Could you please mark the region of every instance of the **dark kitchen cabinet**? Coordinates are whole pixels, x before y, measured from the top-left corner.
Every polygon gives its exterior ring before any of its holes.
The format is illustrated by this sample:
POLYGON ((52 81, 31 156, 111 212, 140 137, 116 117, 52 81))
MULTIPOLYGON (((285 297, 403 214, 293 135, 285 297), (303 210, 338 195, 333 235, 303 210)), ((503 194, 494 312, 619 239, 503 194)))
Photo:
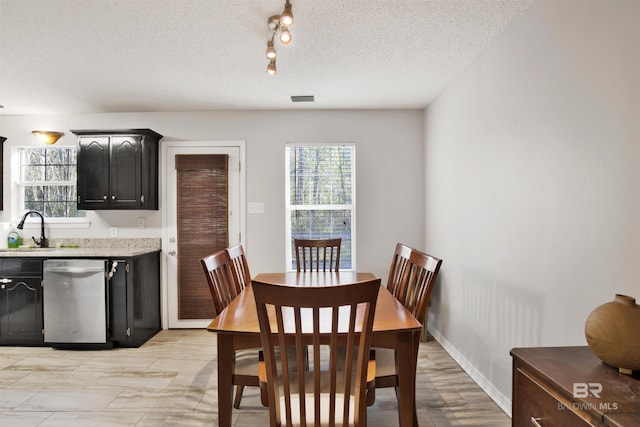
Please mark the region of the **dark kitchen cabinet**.
POLYGON ((0 136, 0 210, 3 210, 3 179, 4 175, 3 168, 3 147, 4 141, 6 141, 5 137, 0 136))
POLYGON ((149 129, 130 129, 128 130, 72 130, 78 137, 77 165, 78 171, 77 176, 78 210, 128 209, 158 210, 158 148, 161 135, 149 129))
POLYGON ((44 346, 43 323, 42 286, 42 259, 32 259, 8 258, 0 260, 0 345, 13 345, 44 346))
POLYGON ((113 258, 109 260, 108 268, 112 274, 109 285, 110 299, 109 309, 110 319, 110 331, 111 339, 115 345, 123 347, 137 347, 141 345, 161 330, 160 311, 160 260, 158 251, 134 257, 113 258))

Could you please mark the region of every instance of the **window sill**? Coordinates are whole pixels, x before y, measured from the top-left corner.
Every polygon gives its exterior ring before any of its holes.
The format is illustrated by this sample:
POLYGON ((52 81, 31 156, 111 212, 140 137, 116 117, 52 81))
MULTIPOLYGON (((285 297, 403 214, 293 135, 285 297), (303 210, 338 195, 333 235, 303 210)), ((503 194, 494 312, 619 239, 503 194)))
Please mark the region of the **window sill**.
MULTIPOLYGON (((90 227, 91 221, 83 218, 79 219, 53 219, 45 218, 45 227, 51 229, 86 229, 90 227)), ((41 227, 41 223, 39 219, 33 220, 27 220, 24 225, 24 229, 38 229, 41 227)))

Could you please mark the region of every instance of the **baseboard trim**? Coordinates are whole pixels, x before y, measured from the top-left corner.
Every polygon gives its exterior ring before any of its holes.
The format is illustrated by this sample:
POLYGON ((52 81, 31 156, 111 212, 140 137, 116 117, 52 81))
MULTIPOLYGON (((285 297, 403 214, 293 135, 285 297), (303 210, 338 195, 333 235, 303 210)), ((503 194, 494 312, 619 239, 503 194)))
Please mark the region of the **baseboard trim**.
POLYGON ((511 418, 512 416, 512 407, 511 400, 497 389, 473 364, 469 361, 438 331, 432 328, 428 327, 428 331, 443 348, 460 366, 499 407, 506 414, 511 418))

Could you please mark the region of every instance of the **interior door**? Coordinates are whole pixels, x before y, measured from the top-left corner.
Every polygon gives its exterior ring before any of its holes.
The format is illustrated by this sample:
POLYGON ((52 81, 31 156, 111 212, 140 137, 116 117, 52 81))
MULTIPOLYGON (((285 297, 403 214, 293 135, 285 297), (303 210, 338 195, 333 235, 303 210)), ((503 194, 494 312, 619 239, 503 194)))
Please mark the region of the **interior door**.
POLYGON ((183 143, 167 146, 165 152, 165 180, 166 198, 163 249, 166 262, 166 321, 163 320, 163 327, 174 328, 205 328, 214 316, 213 306, 206 279, 199 262, 200 258, 207 254, 242 241, 243 219, 241 202, 244 198, 240 167, 244 147, 240 142, 224 144, 223 143, 183 143), (216 158, 224 158, 226 164, 224 174, 226 178, 225 191, 217 184, 208 184, 211 174, 218 176, 223 172, 215 171, 210 174, 208 168, 217 169, 216 165, 211 166, 210 158, 217 164, 216 158), (207 237, 212 230, 226 228, 228 236, 214 244, 207 237), (203 170, 184 170, 185 159, 188 164, 204 164, 204 166, 189 167, 203 170))

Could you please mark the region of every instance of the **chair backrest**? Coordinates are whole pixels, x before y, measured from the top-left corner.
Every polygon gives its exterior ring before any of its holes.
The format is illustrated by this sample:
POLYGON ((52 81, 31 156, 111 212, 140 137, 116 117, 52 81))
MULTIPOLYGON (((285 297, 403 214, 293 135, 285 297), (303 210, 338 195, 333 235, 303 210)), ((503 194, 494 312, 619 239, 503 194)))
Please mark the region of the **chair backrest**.
POLYGON ((307 419, 307 425, 335 425, 366 426, 366 405, 367 371, 374 315, 380 279, 363 283, 335 286, 307 287, 281 286, 252 281, 252 287, 255 298, 267 373, 268 403, 272 425, 305 425, 296 423, 307 419), (309 363, 305 364, 305 357, 309 358, 309 363))
POLYGON ((210 291, 213 299, 216 315, 220 313, 235 297, 240 292, 236 286, 228 253, 224 250, 219 251, 203 258, 200 261, 206 276, 210 291))
POLYGON ((251 281, 251 276, 245 252, 241 243, 225 249, 230 259, 232 270, 236 284, 236 287, 239 292, 245 288, 251 281))
POLYGON ((415 249, 412 249, 407 261, 401 260, 403 272, 401 276, 400 281, 395 284, 390 291, 420 323, 424 323, 425 314, 439 269, 442 263, 442 260, 415 249))
POLYGON ((337 272, 339 269, 341 238, 333 238, 331 239, 294 239, 294 243, 296 258, 297 271, 322 271, 337 272))
POLYGON ((412 249, 412 248, 401 243, 397 243, 390 268, 387 283, 387 288, 393 295, 397 287, 399 287, 405 275, 412 249))

